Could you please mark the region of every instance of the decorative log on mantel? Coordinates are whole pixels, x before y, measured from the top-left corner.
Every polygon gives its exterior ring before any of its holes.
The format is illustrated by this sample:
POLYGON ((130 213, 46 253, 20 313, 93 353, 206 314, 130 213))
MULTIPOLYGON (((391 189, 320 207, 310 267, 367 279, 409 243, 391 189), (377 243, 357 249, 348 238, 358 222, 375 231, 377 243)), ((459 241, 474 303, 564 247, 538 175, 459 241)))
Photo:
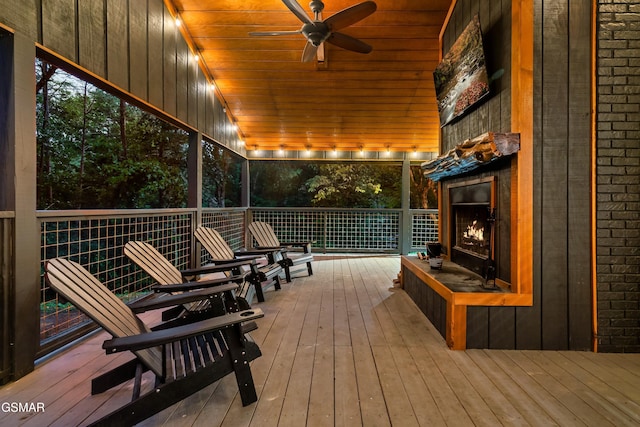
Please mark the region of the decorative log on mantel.
POLYGON ((433 181, 438 181, 443 178, 456 176, 465 173, 492 162, 502 157, 514 154, 520 149, 520 135, 517 133, 499 133, 489 132, 472 139, 468 139, 446 153, 432 160, 425 162, 421 165, 425 176, 433 181))

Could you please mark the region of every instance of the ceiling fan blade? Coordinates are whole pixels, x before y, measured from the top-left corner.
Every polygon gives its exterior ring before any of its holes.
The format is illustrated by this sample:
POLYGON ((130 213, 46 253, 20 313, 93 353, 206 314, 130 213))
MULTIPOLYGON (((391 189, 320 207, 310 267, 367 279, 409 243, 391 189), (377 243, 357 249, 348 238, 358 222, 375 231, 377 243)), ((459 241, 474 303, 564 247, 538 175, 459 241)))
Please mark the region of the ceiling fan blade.
POLYGON ((312 23, 312 21, 300 4, 295 0, 282 0, 284 4, 288 7, 290 11, 296 15, 303 23, 312 23))
POLYGON ((253 32, 247 33, 251 36, 277 36, 296 35, 301 34, 301 30, 294 30, 290 31, 275 31, 253 32))
POLYGON ((313 61, 318 49, 318 47, 313 45, 311 42, 307 42, 304 48, 301 61, 304 62, 311 62, 313 61))
POLYGON ((372 51, 372 47, 368 44, 360 40, 342 33, 332 33, 330 37, 326 41, 332 44, 342 48, 348 50, 360 53, 369 53, 372 51))
POLYGON ((375 12, 377 8, 375 1, 365 1, 345 9, 331 16, 324 21, 328 26, 331 31, 337 31, 353 24, 365 18, 375 12))

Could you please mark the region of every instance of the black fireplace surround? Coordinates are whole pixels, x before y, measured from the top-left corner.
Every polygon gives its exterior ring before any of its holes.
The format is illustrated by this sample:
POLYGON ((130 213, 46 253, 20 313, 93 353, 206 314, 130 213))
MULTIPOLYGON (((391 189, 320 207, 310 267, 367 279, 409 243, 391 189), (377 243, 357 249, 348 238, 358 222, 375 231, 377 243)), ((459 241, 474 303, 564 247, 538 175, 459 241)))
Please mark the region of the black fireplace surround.
POLYGON ((494 258, 492 251, 493 246, 491 229, 493 208, 492 204, 493 196, 493 181, 455 185, 449 188, 451 248, 451 261, 460 265, 484 277, 487 267, 494 258))

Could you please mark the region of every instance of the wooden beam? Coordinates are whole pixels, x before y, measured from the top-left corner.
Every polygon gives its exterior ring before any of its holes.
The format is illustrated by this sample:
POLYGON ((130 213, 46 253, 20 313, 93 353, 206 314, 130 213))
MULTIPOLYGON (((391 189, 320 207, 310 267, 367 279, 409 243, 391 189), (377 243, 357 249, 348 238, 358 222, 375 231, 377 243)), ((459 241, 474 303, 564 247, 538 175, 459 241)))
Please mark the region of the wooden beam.
POLYGON ((515 133, 499 133, 489 132, 472 139, 466 140, 444 154, 432 160, 426 162, 422 164, 425 176, 434 181, 438 181, 443 178, 456 176, 476 169, 482 166, 497 160, 502 157, 514 154, 519 150, 520 146, 519 135, 515 133))
POLYGON ((520 152, 512 163, 516 180, 512 184, 512 230, 511 234, 512 244, 512 282, 517 292, 530 294, 533 290, 533 165, 534 158, 533 143, 533 59, 534 50, 533 0, 513 0, 512 5, 512 39, 511 54, 512 58, 511 75, 511 129, 520 133, 521 143, 520 152))

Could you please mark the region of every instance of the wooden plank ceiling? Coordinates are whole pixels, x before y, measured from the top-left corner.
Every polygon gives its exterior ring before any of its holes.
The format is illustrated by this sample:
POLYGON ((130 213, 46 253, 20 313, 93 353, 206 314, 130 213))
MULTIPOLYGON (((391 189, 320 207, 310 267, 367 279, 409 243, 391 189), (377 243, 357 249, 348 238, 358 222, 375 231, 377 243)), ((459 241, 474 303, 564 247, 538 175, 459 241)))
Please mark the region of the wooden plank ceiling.
MULTIPOLYGON (((166 0, 168 5, 179 16, 188 39, 198 53, 226 104, 227 112, 236 124, 248 150, 321 151, 438 152, 439 125, 432 73, 439 60, 438 37, 452 0, 377 0, 376 12, 357 23, 340 31, 370 44, 374 50, 368 54, 356 53, 325 43, 325 62, 301 63, 302 51, 306 42, 302 34, 274 37, 252 37, 247 34, 252 31, 299 30, 303 23, 279 0, 166 0)), ((324 0, 323 19, 355 4, 358 0, 324 0)), ((313 17, 307 1, 301 0, 300 5, 313 17)))

